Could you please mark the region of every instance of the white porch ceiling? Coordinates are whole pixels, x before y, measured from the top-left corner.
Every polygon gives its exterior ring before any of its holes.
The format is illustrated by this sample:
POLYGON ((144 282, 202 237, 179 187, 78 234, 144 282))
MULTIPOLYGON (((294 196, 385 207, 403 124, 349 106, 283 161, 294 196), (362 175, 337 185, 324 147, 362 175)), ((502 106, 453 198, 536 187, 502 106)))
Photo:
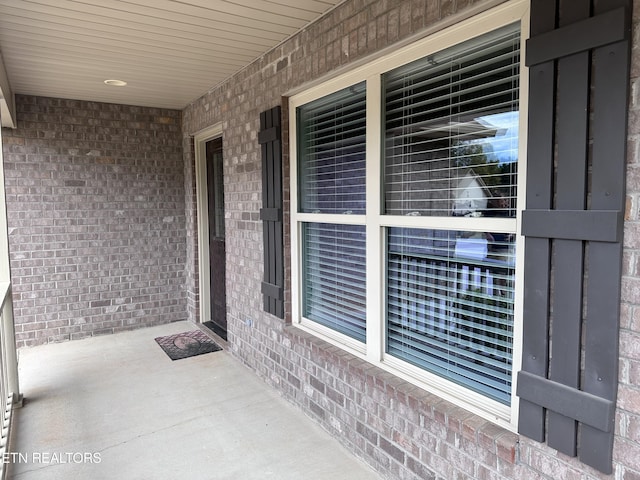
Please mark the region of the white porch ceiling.
MULTIPOLYGON (((180 109, 322 15, 342 0, 0 0, 0 49, 9 86, 13 93, 180 109), (124 88, 104 85, 106 79, 118 79, 129 83, 124 88)), ((0 63, 0 88, 4 97, 8 97, 7 86, 2 84, 2 67, 0 63)))

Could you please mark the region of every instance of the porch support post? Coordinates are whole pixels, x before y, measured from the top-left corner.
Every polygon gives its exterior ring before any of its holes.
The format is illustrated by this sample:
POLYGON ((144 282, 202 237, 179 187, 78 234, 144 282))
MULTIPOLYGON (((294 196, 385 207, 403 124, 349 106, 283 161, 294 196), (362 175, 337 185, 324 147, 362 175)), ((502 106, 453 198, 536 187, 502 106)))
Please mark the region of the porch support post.
POLYGON ((12 291, 11 286, 9 286, 2 309, 2 337, 4 341, 2 346, 4 350, 4 360, 6 363, 6 370, 7 380, 6 391, 12 394, 12 408, 19 408, 23 406, 23 395, 20 391, 19 384, 17 352, 15 344, 15 330, 13 312, 12 291))
MULTIPOLYGON (((0 282, 6 286, 6 292, 0 300, 2 304, 1 317, 1 331, 3 361, 5 365, 6 379, 5 392, 13 394, 13 408, 21 408, 23 398, 19 387, 17 353, 16 348, 11 281, 8 232, 3 155, 2 148, 3 143, 0 129, 0 282)), ((0 110, 0 123, 4 124, 3 114, 0 110)))

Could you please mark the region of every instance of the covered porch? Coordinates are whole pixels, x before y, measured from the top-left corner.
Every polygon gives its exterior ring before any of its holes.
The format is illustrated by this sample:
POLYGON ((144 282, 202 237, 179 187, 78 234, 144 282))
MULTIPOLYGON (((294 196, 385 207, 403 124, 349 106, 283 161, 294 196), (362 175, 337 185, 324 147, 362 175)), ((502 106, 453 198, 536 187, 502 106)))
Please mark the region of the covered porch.
POLYGON ((14 411, 11 454, 5 456, 8 478, 24 480, 89 478, 166 479, 329 479, 372 480, 380 477, 369 467, 352 455, 316 423, 290 404, 225 350, 174 361, 159 347, 153 338, 197 329, 191 322, 176 323, 66 343, 44 345, 18 351, 21 389, 25 397, 24 408, 14 411))
POLYGON ((578 478, 585 480, 640 480, 640 97, 639 0, 81 0, 0 0, 0 389, 0 478, 156 479, 357 478, 483 480, 578 478), (518 168, 496 166, 494 145, 461 151, 465 122, 506 113, 518 116, 518 136, 506 158, 518 168), (228 341, 222 351, 172 362, 153 339, 216 322, 228 341), (329 152, 335 152, 335 185, 360 187, 360 210, 324 184, 322 167, 307 178, 299 172, 329 152), (504 177, 499 191, 487 192, 470 172, 476 161, 486 167, 486 176, 504 177), (342 306, 348 300, 358 315, 358 335, 345 334, 342 306), (496 264, 495 233, 504 236, 510 262, 496 264), (301 133, 307 123, 321 141, 302 158, 300 146, 316 140, 301 133), (400 202, 421 207, 385 209, 397 183, 400 202), (302 204, 326 190, 329 209, 302 204), (481 201, 464 210, 455 189, 481 201), (313 122, 301 122, 298 115, 321 106, 313 122), (339 254, 356 242, 347 267, 339 254), (449 67, 449 54, 470 73, 449 67), (386 173, 394 156, 399 177, 386 173), (498 305, 497 285, 510 303, 498 305), (389 122, 396 103, 398 130, 389 122), (427 200, 438 208, 421 209, 427 200))

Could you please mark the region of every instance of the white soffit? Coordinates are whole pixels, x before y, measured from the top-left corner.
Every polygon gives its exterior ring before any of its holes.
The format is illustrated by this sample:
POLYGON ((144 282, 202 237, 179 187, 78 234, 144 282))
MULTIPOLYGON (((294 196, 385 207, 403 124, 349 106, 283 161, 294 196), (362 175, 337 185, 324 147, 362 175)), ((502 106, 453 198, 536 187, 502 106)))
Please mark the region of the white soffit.
POLYGON ((0 0, 0 48, 10 85, 14 93, 146 106, 180 109, 249 64, 257 58, 322 15, 343 0, 30 0, 0 0), (116 87, 104 84, 107 79, 124 80, 128 86, 116 87))

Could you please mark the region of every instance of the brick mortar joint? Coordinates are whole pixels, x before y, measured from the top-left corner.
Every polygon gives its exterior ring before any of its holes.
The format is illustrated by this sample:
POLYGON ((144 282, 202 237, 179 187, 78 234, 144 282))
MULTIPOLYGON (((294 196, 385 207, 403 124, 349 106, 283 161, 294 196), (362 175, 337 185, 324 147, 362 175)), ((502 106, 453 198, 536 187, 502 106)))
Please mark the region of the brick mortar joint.
MULTIPOLYGON (((416 402, 426 408, 419 408, 417 412, 425 417, 425 421, 437 422, 451 431, 450 421, 457 422, 464 428, 471 428, 473 433, 470 439, 478 448, 494 453, 501 459, 511 464, 518 464, 520 456, 520 439, 519 435, 480 417, 432 394, 428 391, 407 382, 341 349, 337 352, 332 351, 333 345, 311 334, 283 322, 282 332, 293 344, 310 345, 305 348, 316 348, 328 357, 327 361, 332 364, 343 365, 345 369, 363 377, 372 376, 383 383, 385 391, 389 388, 401 394, 407 400, 403 403, 409 408, 411 403, 416 402), (435 401, 413 394, 417 391, 432 395, 435 401), (487 448, 486 443, 480 440, 480 434, 490 439, 491 448, 487 448), (387 382, 384 377, 389 375, 398 381, 387 382), (470 425, 470 421, 482 421, 476 426, 470 425), (493 430, 489 433, 484 429, 493 430)), ((385 439, 392 444, 396 445, 392 437, 385 439)), ((382 439, 382 432, 377 432, 382 439)), ((393 395, 397 399, 399 395, 393 395)))

